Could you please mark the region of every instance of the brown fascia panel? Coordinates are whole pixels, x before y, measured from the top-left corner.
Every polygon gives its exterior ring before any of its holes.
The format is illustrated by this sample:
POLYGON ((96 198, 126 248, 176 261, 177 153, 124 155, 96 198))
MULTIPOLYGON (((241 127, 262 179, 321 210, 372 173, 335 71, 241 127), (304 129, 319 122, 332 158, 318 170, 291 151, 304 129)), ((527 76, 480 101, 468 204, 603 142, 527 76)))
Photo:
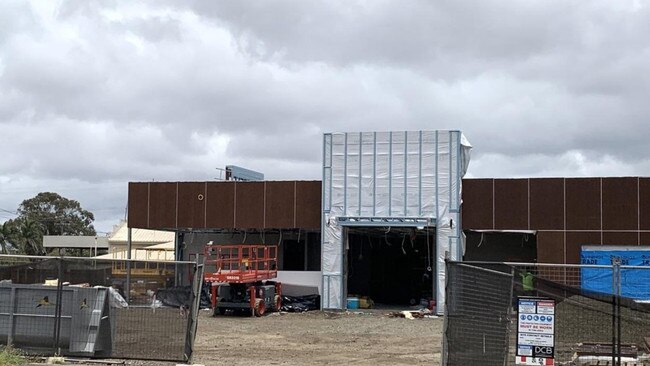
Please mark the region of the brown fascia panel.
POLYGON ((283 181, 237 182, 227 182, 137 182, 129 183, 129 221, 131 227, 153 229, 186 229, 190 228, 221 229, 319 229, 321 221, 321 181, 283 181))

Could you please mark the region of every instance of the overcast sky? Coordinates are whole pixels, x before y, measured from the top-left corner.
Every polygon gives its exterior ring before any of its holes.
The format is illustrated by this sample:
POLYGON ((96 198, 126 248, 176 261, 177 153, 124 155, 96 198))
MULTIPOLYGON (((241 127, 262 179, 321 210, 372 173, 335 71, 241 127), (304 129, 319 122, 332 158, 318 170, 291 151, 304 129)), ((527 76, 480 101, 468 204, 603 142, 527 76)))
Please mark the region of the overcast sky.
POLYGON ((648 138, 650 134, 650 7, 641 1, 550 1, 457 0, 449 1, 296 1, 36 1, 0 1, 0 222, 11 217, 19 203, 41 191, 53 191, 80 201, 83 207, 95 213, 97 230, 108 231, 125 214, 128 181, 210 180, 218 176, 215 168, 233 164, 263 171, 268 179, 320 179, 322 133, 336 131, 462 129, 474 147, 468 175, 474 177, 583 176, 650 175, 648 138))

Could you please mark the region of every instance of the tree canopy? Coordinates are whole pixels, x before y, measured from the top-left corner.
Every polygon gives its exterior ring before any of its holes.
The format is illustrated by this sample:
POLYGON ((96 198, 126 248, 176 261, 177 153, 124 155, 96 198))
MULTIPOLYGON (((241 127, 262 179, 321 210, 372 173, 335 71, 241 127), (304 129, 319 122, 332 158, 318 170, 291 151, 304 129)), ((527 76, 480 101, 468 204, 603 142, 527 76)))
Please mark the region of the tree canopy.
POLYGON ((0 228, 0 249, 4 252, 12 251, 24 254, 37 255, 47 254, 43 247, 43 235, 97 235, 93 225, 94 216, 90 211, 84 210, 76 200, 72 200, 51 192, 42 192, 32 198, 24 200, 19 206, 17 210, 18 217, 5 222, 0 228))
POLYGON ((11 238, 12 232, 13 227, 7 222, 6 222, 1 225, 0 226, 0 249, 2 254, 6 254, 9 252, 8 247, 8 243, 11 238))

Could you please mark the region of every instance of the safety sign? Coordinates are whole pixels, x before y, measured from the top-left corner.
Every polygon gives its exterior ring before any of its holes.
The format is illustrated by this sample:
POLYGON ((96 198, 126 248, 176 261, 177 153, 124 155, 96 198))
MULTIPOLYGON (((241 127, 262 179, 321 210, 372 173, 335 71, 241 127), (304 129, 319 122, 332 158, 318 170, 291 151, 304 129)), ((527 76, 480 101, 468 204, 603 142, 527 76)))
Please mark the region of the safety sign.
POLYGON ((555 303, 553 299, 539 298, 529 298, 519 297, 518 302, 517 341, 516 364, 526 365, 531 359, 535 359, 539 364, 546 365, 553 364, 554 353, 555 309, 555 303))

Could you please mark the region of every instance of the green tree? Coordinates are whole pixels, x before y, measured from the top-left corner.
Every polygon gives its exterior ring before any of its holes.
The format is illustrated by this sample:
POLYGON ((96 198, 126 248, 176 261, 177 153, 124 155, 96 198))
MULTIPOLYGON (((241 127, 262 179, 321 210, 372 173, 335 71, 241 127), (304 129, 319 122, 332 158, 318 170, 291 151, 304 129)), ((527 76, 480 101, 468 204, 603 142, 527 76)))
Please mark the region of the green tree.
POLYGON ((37 222, 26 219, 20 222, 15 240, 19 250, 21 253, 31 255, 46 255, 42 242, 42 233, 41 226, 37 222))
POLYGON ((9 244, 12 237, 13 230, 13 226, 8 222, 4 222, 0 227, 0 248, 2 252, 2 254, 6 254, 9 253, 9 244))
POLYGON ((20 252, 25 254, 40 255, 45 254, 42 242, 42 235, 97 235, 93 226, 94 216, 90 211, 84 210, 76 200, 72 200, 51 192, 42 192, 32 198, 24 200, 17 209, 18 217, 8 221, 3 226, 7 225, 8 242, 20 252))
POLYGON ((2 242, 2 249, 4 253, 15 252, 22 254, 35 255, 41 255, 45 254, 42 244, 42 230, 40 225, 36 222, 21 217, 5 222, 0 228, 0 242, 2 242))

